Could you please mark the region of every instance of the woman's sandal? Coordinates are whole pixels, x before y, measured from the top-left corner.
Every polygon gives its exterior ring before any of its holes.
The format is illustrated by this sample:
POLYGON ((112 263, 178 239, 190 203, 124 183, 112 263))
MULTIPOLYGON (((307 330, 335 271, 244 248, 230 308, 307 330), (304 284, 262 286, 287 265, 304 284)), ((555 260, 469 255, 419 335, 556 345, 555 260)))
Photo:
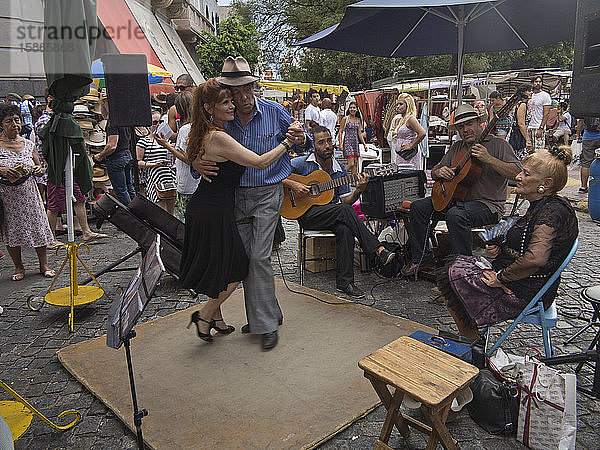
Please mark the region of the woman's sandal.
POLYGON ((40 274, 44 276, 46 278, 51 278, 55 277, 56 274, 54 270, 50 269, 49 269, 45 271, 40 271, 40 274))
POLYGON ((226 335, 231 333, 235 331, 235 327, 231 326, 232 325, 227 325, 227 328, 219 328, 216 326, 216 322, 221 322, 225 323, 223 319, 224 318, 213 318, 212 325, 212 329, 215 329, 218 333, 226 335))
POLYGON ((11 278, 13 282, 14 281, 19 281, 23 280, 25 273, 23 272, 17 272, 13 274, 11 278))
POLYGON ((196 326, 198 336, 203 340, 207 342, 213 342, 213 338, 210 333, 210 329, 214 327, 214 321, 208 321, 200 317, 199 311, 196 311, 192 314, 190 322, 187 326, 188 330, 193 322, 196 326), (198 322, 201 321, 209 324, 208 333, 201 333, 198 322))

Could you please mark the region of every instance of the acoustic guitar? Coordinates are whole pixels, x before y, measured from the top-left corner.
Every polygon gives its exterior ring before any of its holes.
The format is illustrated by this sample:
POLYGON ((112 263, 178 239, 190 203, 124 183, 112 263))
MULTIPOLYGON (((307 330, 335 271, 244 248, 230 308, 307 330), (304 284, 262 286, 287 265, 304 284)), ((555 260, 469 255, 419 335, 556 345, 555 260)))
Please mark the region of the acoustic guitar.
MULTIPOLYGON (((358 181, 358 174, 352 174, 332 180, 328 173, 322 170, 317 170, 305 176, 295 174, 291 174, 288 179, 307 185, 309 189, 309 194, 298 197, 288 188, 284 188, 284 198, 281 212, 281 216, 287 219, 296 219, 302 215, 313 205, 324 205, 330 203, 334 195, 333 189, 342 185, 358 181)), ((378 176, 385 176, 393 174, 399 170, 396 164, 389 164, 374 168, 367 168, 364 173, 368 173, 371 177, 378 176)))
POLYGON ((497 121, 505 117, 516 105, 520 99, 520 95, 515 93, 505 104, 488 124, 481 134, 472 145, 467 148, 460 151, 455 158, 450 167, 454 171, 455 175, 451 180, 441 180, 435 181, 432 190, 431 198, 435 211, 441 211, 446 208, 453 198, 464 200, 470 188, 477 180, 480 176, 482 171, 482 166, 476 158, 471 158, 471 147, 477 143, 482 142, 496 125, 497 121))

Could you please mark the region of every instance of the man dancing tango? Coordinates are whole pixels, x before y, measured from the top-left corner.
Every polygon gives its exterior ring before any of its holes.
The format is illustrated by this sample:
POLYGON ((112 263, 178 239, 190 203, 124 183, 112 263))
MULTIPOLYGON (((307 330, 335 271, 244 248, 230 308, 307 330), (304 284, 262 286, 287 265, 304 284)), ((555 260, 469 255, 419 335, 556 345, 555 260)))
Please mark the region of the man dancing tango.
MULTIPOLYGON (((283 189, 281 181, 291 174, 290 157, 287 153, 264 171, 248 167, 245 171, 236 190, 235 213, 238 229, 250 261, 248 277, 243 281, 246 315, 249 323, 242 327, 242 333, 262 334, 262 349, 273 349, 278 343, 277 328, 282 323, 283 317, 275 292, 274 276, 270 259, 274 236, 283 200, 283 189)), ((228 56, 224 63, 219 83, 230 87, 236 108, 234 120, 226 124, 226 131, 242 145, 260 155, 267 152, 281 143, 286 136, 296 145, 306 146, 309 141, 300 126, 292 126, 290 114, 279 103, 254 97, 254 84, 259 78, 252 75, 248 62, 241 56, 235 58, 228 56)), ((195 169, 208 179, 216 174, 216 164, 202 159, 202 164, 195 164, 195 169)))
MULTIPOLYGON (((366 227, 351 206, 359 197, 368 183, 368 176, 358 175, 359 181, 353 193, 348 183, 335 188, 333 200, 327 205, 313 205, 297 220, 304 229, 313 230, 319 230, 328 229, 335 233, 337 250, 336 265, 336 289, 352 297, 361 298, 365 295, 354 283, 353 265, 355 237, 359 239, 360 245, 365 253, 376 255, 384 266, 393 260, 394 254, 386 249, 366 227)), ((328 173, 332 179, 338 179, 347 175, 346 168, 338 163, 333 157, 333 141, 329 129, 320 125, 312 126, 314 146, 314 151, 306 156, 294 158, 291 163, 293 173, 305 176, 319 169, 328 173)), ((309 190, 307 186, 301 183, 287 178, 283 183, 285 187, 290 188, 296 198, 308 194, 309 190)))
POLYGON ((427 243, 427 234, 430 230, 430 220, 445 220, 448 228, 453 254, 472 255, 472 228, 497 223, 504 213, 507 194, 508 179, 514 179, 521 169, 521 165, 512 148, 504 139, 489 135, 480 143, 475 143, 482 134, 480 119, 475 109, 466 103, 456 108, 454 127, 462 139, 453 144, 440 162, 431 171, 432 178, 436 181, 452 180, 456 174, 450 166, 460 151, 470 148, 472 154, 482 166, 482 174, 470 188, 464 201, 453 199, 445 210, 438 212, 434 211, 431 196, 412 202, 410 209, 410 243, 412 260, 402 270, 403 275, 408 276, 414 275, 420 268, 429 264, 434 260, 427 243))

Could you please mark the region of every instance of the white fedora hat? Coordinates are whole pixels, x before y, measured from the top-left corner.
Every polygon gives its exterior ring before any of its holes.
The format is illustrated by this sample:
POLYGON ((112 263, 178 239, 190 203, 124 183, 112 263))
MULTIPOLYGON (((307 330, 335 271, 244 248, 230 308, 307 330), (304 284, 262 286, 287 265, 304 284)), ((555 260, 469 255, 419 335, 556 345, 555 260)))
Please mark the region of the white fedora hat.
POLYGON ((235 87, 236 86, 241 86, 249 84, 259 80, 259 77, 254 76, 251 71, 248 63, 245 58, 239 56, 235 58, 228 56, 223 64, 221 76, 217 77, 217 81, 223 85, 235 87))

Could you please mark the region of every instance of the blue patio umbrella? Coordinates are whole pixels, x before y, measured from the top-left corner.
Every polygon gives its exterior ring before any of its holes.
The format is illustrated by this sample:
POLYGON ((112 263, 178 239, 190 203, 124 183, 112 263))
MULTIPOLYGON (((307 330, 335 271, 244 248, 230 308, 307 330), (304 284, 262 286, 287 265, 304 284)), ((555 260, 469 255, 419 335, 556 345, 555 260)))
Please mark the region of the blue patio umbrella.
MULTIPOLYGON (((399 57, 446 54, 458 54, 458 86, 462 85, 463 57, 465 53, 508 50, 530 48, 573 39, 575 23, 576 0, 365 0, 348 6, 341 22, 295 44, 300 46, 334 50, 378 56, 399 57)), ((458 96, 461 101, 461 89, 458 96)))

